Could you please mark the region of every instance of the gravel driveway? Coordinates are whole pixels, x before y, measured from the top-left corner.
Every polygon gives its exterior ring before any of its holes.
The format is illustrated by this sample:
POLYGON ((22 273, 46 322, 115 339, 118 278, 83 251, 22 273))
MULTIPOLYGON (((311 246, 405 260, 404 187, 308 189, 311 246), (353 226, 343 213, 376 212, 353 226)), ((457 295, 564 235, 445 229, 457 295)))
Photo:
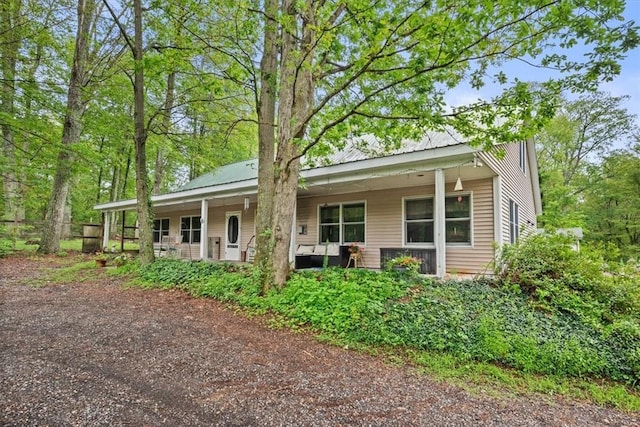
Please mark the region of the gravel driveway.
POLYGON ((406 368, 391 366, 374 357, 319 343, 307 334, 268 329, 260 319, 249 319, 211 300, 194 299, 176 291, 150 291, 122 288, 117 280, 103 275, 97 280, 37 287, 28 285, 46 273, 47 259, 7 258, 0 261, 0 425, 181 426, 290 426, 356 425, 491 426, 640 426, 639 414, 626 414, 588 404, 557 399, 519 397, 498 399, 466 392, 419 375, 406 368))

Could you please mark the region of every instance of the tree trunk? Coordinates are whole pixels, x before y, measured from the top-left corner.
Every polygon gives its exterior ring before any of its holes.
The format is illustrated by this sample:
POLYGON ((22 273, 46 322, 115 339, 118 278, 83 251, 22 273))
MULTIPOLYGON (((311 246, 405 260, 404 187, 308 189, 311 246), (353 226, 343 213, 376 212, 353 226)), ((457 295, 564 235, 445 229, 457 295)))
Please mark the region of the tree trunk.
MULTIPOLYGON (((176 74, 175 72, 171 72, 167 78, 167 86, 164 109, 162 128, 162 132, 167 135, 171 126, 171 113, 173 109, 176 74)), ((161 192, 161 187, 167 160, 165 157, 165 151, 161 142, 157 150, 156 154, 154 176, 153 194, 158 196, 161 192)))
POLYGON ((94 16, 95 6, 94 0, 79 0, 77 8, 78 21, 75 47, 67 100, 67 105, 62 137, 62 146, 58 156, 54 181, 50 199, 48 205, 39 251, 43 253, 54 253, 59 251, 60 240, 63 232, 64 216, 67 200, 73 160, 70 148, 79 141, 81 132, 81 118, 85 104, 82 97, 82 89, 86 81, 86 71, 89 46, 88 39, 91 22, 94 16))
POLYGON ((135 65, 134 90, 135 163, 136 177, 137 211, 139 226, 139 258, 141 265, 148 265, 154 261, 153 240, 153 215, 148 182, 146 159, 146 148, 147 130, 145 126, 145 120, 144 109, 145 105, 143 55, 142 4, 141 0, 134 0, 134 43, 133 52, 135 65))
POLYGON ((13 129, 10 122, 15 116, 16 73, 17 57, 21 42, 19 21, 22 5, 20 0, 9 1, 0 8, 0 74, 1 78, 0 95, 0 113, 7 118, 1 121, 2 139, 2 153, 4 158, 2 162, 3 170, 2 176, 5 208, 2 218, 21 222, 24 218, 24 213, 16 168, 17 162, 13 129))
POLYGON ((275 189, 273 195, 273 211, 271 231, 273 250, 265 266, 273 272, 273 283, 279 287, 284 286, 290 270, 289 256, 291 241, 291 232, 297 192, 300 167, 298 141, 305 137, 307 121, 313 106, 313 91, 314 87, 311 62, 314 55, 315 31, 315 18, 313 5, 304 10, 304 18, 300 21, 294 0, 287 0, 282 3, 282 13, 290 16, 290 22, 303 22, 302 28, 283 28, 281 35, 281 65, 279 77, 278 106, 278 151, 274 173, 275 177, 275 189), (302 37, 298 38, 297 32, 301 33, 302 37))
POLYGON ((272 229, 275 185, 274 174, 275 134, 275 111, 277 76, 277 61, 278 57, 277 44, 277 23, 272 17, 277 15, 278 0, 267 0, 265 7, 265 33, 262 57, 260 67, 261 73, 260 92, 258 102, 259 129, 258 192, 256 227, 256 256, 254 261, 262 274, 262 285, 263 291, 267 290, 273 280, 274 272, 271 262, 273 255, 272 251, 274 244, 272 229))

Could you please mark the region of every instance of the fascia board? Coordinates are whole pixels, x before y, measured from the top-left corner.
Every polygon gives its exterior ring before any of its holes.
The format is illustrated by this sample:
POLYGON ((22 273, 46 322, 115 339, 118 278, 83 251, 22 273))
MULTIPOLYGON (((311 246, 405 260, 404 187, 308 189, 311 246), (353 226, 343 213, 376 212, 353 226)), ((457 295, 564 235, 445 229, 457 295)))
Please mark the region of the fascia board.
MULTIPOLYGON (((479 151, 469 145, 460 145, 443 147, 430 150, 426 150, 400 154, 348 163, 317 168, 302 171, 300 176, 309 182, 312 182, 329 177, 342 177, 347 179, 351 175, 357 178, 373 173, 383 171, 387 172, 402 171, 417 166, 432 168, 433 169, 449 165, 456 166, 461 159, 479 151), (425 162, 430 162, 426 166, 425 162)), ((337 182, 332 179, 331 182, 337 182)))
MULTIPOLYGON (((330 182, 346 182, 352 179, 360 179, 364 176, 372 176, 381 172, 389 173, 405 171, 409 168, 417 166, 425 167, 424 162, 429 162, 429 168, 446 167, 452 167, 456 165, 467 156, 480 151, 463 143, 458 145, 400 154, 317 168, 301 171, 301 177, 309 183, 317 183, 322 179, 333 177, 330 182)), ((154 206, 165 206, 214 198, 228 197, 257 193, 257 178, 252 179, 214 186, 204 187, 178 192, 154 196, 151 199, 154 206)), ((122 201, 94 205, 94 209, 102 211, 130 210, 136 208, 136 198, 122 201)))
POLYGON ((542 211, 541 192, 539 180, 538 169, 537 154, 535 148, 535 141, 532 139, 528 139, 526 142, 527 154, 527 158, 529 162, 529 167, 532 189, 533 187, 533 192, 534 206, 536 215, 541 215, 542 211))

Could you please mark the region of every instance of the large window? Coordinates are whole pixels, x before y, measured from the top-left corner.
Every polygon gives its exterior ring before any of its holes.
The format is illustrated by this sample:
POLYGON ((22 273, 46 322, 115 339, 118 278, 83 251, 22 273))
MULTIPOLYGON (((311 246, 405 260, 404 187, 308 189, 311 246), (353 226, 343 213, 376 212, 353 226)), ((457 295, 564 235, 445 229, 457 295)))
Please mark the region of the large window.
POLYGON ((319 239, 320 243, 330 242, 333 243, 340 243, 365 242, 365 203, 348 203, 343 204, 320 207, 320 228, 319 239))
MULTIPOLYGON (((430 197, 418 199, 405 199, 404 204, 405 245, 434 244, 434 199, 430 197)), ((471 244, 471 198, 469 194, 451 196, 445 197, 445 238, 447 243, 454 244, 471 244)))
POLYGON ((169 218, 163 218, 161 219, 155 219, 153 227, 153 243, 161 243, 162 236, 169 236, 169 218))
POLYGON ((419 199, 405 200, 405 244, 428 243, 432 244, 434 241, 434 225, 433 202, 431 197, 426 199, 419 199))
POLYGON ((458 195, 445 198, 445 211, 446 223, 445 228, 446 242, 454 244, 471 244, 471 210, 470 195, 458 195))
POLYGON ((509 232, 510 243, 515 244, 519 236, 519 207, 517 203, 512 200, 509 200, 509 224, 510 234, 509 232))
POLYGON ((189 217, 181 217, 181 227, 182 243, 200 243, 201 239, 201 216, 193 216, 189 217))

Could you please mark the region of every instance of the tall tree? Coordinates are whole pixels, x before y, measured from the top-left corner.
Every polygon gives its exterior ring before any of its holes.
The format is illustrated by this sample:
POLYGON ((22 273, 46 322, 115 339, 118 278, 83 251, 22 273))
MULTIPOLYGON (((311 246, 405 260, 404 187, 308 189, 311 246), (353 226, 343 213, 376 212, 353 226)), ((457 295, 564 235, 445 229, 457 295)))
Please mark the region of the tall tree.
MULTIPOLYGON (((474 144, 486 147, 531 136, 553 113, 552 100, 561 88, 593 89, 600 79, 609 79, 619 71, 617 63, 627 51, 638 44, 637 28, 631 22, 616 26, 611 21, 618 18, 625 5, 617 1, 579 3, 551 0, 547 2, 525 1, 495 2, 482 0, 425 2, 397 1, 391 3, 366 0, 327 2, 282 0, 275 13, 269 9, 270 1, 263 4, 265 38, 269 35, 268 22, 275 21, 279 53, 277 83, 277 147, 273 172, 260 173, 259 181, 275 181, 273 209, 264 204, 258 206, 258 217, 272 217, 271 227, 258 229, 257 233, 269 236, 269 242, 258 246, 258 257, 266 265, 264 283, 284 284, 289 270, 288 256, 301 156, 326 151, 326 141, 337 141, 338 147, 350 137, 370 133, 391 144, 406 138, 416 138, 427 129, 442 130, 449 125, 474 144), (491 80, 504 85, 502 93, 487 102, 480 101, 448 112, 444 100, 445 91, 466 81, 476 88, 491 80), (537 89, 517 79, 511 81, 499 67, 512 58, 521 58, 538 66, 563 70, 564 76, 550 79, 537 89), (560 52, 581 40, 594 48, 583 61, 573 61, 559 53, 544 52, 542 47, 555 45, 560 52)), ((261 138, 260 145, 273 143, 261 138)))
POLYGON ((58 252, 62 233, 73 162, 72 147, 79 142, 81 134, 81 120, 87 99, 83 95, 83 89, 88 81, 88 57, 90 46, 91 27, 96 17, 96 0, 79 0, 77 6, 77 26, 73 59, 70 76, 67 98, 67 105, 64 122, 61 147, 57 158, 56 171, 42 234, 39 251, 46 253, 53 253, 58 252))
POLYGON ((603 92, 596 92, 584 95, 573 101, 562 99, 556 114, 540 132, 537 139, 538 162, 540 171, 543 200, 543 208, 542 223, 547 227, 575 227, 584 225, 584 217, 579 202, 580 194, 591 184, 587 172, 604 159, 614 144, 629 146, 633 133, 637 132, 636 117, 625 109, 622 104, 629 97, 615 97, 603 92))
POLYGON ((590 167, 589 176, 590 184, 585 190, 581 206, 586 218, 585 224, 587 228, 586 240, 615 244, 620 250, 624 260, 640 257, 640 156, 637 151, 627 149, 615 151, 605 158, 600 165, 590 167))
POLYGON ((2 133, 2 152, 4 160, 2 181, 3 185, 5 210, 3 218, 19 221, 24 220, 24 211, 21 207, 20 200, 18 174, 14 166, 17 162, 13 128, 11 122, 15 117, 16 71, 18 53, 21 43, 25 18, 22 14, 22 0, 9 0, 0 5, 0 74, 2 78, 0 82, 0 121, 2 133))

